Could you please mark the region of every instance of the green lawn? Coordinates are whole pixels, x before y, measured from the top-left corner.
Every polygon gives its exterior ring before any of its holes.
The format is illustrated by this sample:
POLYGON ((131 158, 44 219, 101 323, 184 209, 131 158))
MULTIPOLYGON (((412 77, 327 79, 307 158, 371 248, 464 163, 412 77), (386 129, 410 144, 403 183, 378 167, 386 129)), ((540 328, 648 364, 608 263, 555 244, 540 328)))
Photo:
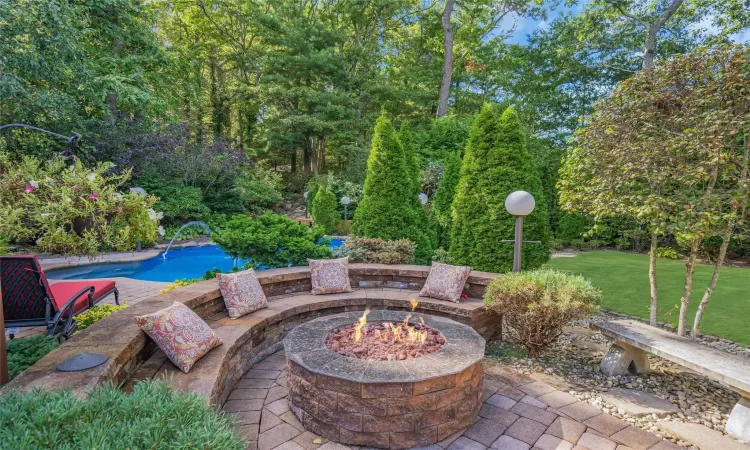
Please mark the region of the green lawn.
MULTIPOLYGON (((649 303, 648 256, 644 255, 604 251, 579 253, 576 257, 551 259, 547 266, 582 274, 590 280, 603 291, 603 307, 647 319, 649 303)), ((750 346, 750 269, 724 267, 715 290, 704 315, 701 326, 701 332, 727 338, 750 346)), ((657 279, 659 298, 659 320, 676 324, 678 319, 680 298, 682 294, 685 270, 684 262, 659 259, 657 265, 657 279)), ((691 329, 695 312, 713 272, 713 265, 699 265, 696 270, 692 296, 689 309, 688 327, 691 329)))

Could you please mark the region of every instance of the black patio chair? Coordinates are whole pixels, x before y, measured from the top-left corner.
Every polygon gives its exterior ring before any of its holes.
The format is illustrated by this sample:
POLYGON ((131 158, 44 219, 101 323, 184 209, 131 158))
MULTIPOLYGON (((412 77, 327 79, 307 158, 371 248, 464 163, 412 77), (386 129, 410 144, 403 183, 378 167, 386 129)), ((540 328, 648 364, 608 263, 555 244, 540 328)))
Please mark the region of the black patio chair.
MULTIPOLYGON (((67 339, 75 330, 76 326, 73 316, 90 308, 110 294, 115 294, 115 301, 119 306, 119 294, 114 281, 106 280, 98 281, 60 282, 50 285, 35 255, 30 255, 0 256, 0 282, 2 286, 2 297, 5 328, 46 326, 48 335, 55 335, 61 340, 67 339)), ((15 336, 11 334, 11 339, 15 336)))

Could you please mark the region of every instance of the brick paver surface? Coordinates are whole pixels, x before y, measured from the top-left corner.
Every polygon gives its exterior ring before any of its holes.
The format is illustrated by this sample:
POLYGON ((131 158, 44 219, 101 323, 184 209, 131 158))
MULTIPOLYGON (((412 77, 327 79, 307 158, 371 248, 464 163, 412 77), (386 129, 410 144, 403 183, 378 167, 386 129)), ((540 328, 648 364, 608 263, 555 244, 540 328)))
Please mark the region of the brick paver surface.
MULTIPOLYGON (((614 450, 632 449, 667 450, 677 447, 655 435, 634 427, 587 404, 574 400, 572 396, 545 383, 517 374, 511 369, 494 364, 486 366, 483 390, 484 403, 476 420, 472 426, 434 445, 420 448, 420 450, 486 450, 490 448, 500 450, 614 450)), ((285 358, 283 351, 279 351, 253 366, 234 388, 224 406, 224 411, 234 417, 238 432, 249 442, 248 450, 366 450, 359 447, 347 446, 331 442, 303 428, 289 408, 287 401, 286 375, 284 370, 285 358)))

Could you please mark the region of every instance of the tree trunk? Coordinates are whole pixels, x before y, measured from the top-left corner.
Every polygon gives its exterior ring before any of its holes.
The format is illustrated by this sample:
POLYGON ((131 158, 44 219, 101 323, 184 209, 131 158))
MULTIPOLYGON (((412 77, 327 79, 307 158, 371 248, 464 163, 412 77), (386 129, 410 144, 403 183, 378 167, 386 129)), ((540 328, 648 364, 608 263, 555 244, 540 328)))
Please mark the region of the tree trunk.
MULTIPOLYGON (((118 95, 117 91, 113 89, 108 89, 106 96, 106 101, 110 114, 110 119, 112 123, 116 122, 118 114, 118 95)), ((122 39, 115 39, 113 45, 113 51, 115 58, 119 58, 122 52, 123 47, 124 43, 122 39)))
POLYGON ((701 320, 708 302, 718 281, 721 269, 725 260, 732 233, 732 227, 730 227, 725 235, 724 234, 717 261, 716 262, 712 278, 705 292, 697 310, 691 334, 691 338, 695 340, 698 334, 701 320))
POLYGON ((309 178, 311 171, 311 165, 312 159, 311 138, 306 136, 305 143, 303 149, 303 168, 306 178, 309 178))
POLYGON ((647 33, 647 37, 644 49, 644 55, 642 65, 642 69, 647 70, 653 66, 653 62, 655 55, 657 34, 667 21, 672 17, 683 2, 683 0, 673 0, 672 2, 662 15, 657 18, 648 28, 647 33))
POLYGON ((450 93, 453 65, 453 32, 451 24, 451 17, 454 6, 454 0, 445 0, 445 8, 442 17, 442 24, 444 35, 444 55, 442 77, 439 95, 439 99, 437 111, 437 117, 440 118, 446 115, 448 108, 448 100, 450 93))
POLYGON ((686 336, 686 320, 692 287, 694 272, 702 238, 696 237, 692 240, 690 253, 688 258, 683 295, 681 299, 681 303, 678 326, 678 336, 686 336))
POLYGON ((296 173, 297 167, 297 152, 296 150, 292 153, 291 154, 291 159, 290 163, 291 167, 291 173, 296 173))
POLYGON ((658 236, 656 233, 652 233, 651 238, 651 242, 649 254, 649 272, 650 294, 650 326, 657 326, 657 292, 656 269, 656 252, 658 245, 658 236))

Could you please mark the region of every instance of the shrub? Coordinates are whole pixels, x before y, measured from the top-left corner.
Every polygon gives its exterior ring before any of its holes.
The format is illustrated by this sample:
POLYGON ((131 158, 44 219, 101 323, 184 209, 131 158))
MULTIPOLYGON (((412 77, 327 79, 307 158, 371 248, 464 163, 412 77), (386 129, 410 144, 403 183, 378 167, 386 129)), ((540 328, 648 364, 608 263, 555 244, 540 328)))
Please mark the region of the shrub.
POLYGON ((42 251, 66 254, 86 254, 93 256, 103 249, 113 249, 119 251, 133 251, 139 241, 145 246, 153 245, 157 239, 161 215, 152 209, 157 200, 153 195, 141 196, 135 193, 123 194, 117 191, 130 180, 130 170, 117 175, 108 175, 112 164, 101 163, 92 168, 86 168, 78 159, 72 163, 59 156, 43 162, 33 157, 25 157, 19 162, 12 161, 5 155, 0 155, 0 168, 3 172, 0 182, 0 235, 22 244, 35 242, 42 251))
POLYGON ((6 345, 9 376, 12 379, 32 365, 59 345, 58 341, 54 337, 45 335, 26 338, 13 339, 8 341, 6 345))
POLYGON ((226 224, 212 235, 213 240, 232 256, 252 260, 253 267, 285 267, 294 265, 299 266, 307 264, 307 258, 318 259, 331 257, 331 251, 324 242, 318 242, 324 233, 321 227, 308 228, 304 223, 295 221, 283 215, 268 212, 260 216, 256 220, 244 215, 233 215, 226 224))
POLYGON ((368 161, 367 175, 364 187, 364 197, 358 208, 353 224, 353 234, 360 237, 369 237, 387 240, 408 239, 416 243, 416 262, 427 263, 433 252, 432 238, 424 232, 423 224, 419 223, 420 216, 416 207, 421 207, 414 191, 414 183, 409 178, 409 171, 403 148, 389 120, 382 115, 377 121, 372 141, 372 148, 368 161))
POLYGON ((562 327, 572 320, 583 318, 597 311, 601 298, 601 292, 581 276, 548 269, 506 274, 500 275, 488 285, 484 298, 485 307, 504 315, 505 321, 515 334, 520 344, 527 348, 531 357, 538 357, 544 349, 556 340, 562 333, 562 327))
POLYGON ((351 262, 373 263, 386 264, 413 264, 415 257, 415 244, 411 241, 407 239, 402 239, 394 241, 390 241, 374 238, 356 238, 347 242, 345 246, 340 247, 336 252, 336 257, 343 257, 348 256, 351 262))
POLYGON ((245 207, 250 213, 259 214, 272 209, 282 201, 282 176, 277 172, 256 166, 252 169, 244 172, 238 182, 237 187, 245 207))
POLYGON ((585 233, 591 228, 592 224, 590 218, 579 213, 573 213, 571 214, 567 214, 561 217, 558 222, 558 227, 555 231, 555 239, 565 244, 567 244, 574 240, 583 239, 585 233))
POLYGON ((203 202, 203 193, 199 188, 186 186, 177 181, 173 181, 169 182, 165 181, 139 180, 141 185, 148 193, 158 197, 159 200, 154 207, 163 213, 164 221, 168 224, 177 225, 181 225, 190 220, 203 220, 209 215, 210 210, 203 202))
POLYGON ((450 257, 449 252, 442 248, 437 248, 432 258, 432 261, 438 262, 446 264, 451 264, 451 260, 450 257))
POLYGON ((94 306, 86 311, 75 316, 73 318, 76 324, 76 333, 77 333, 89 327, 100 320, 118 311, 126 308, 127 304, 118 305, 102 304, 94 306))
POLYGON ((674 249, 669 247, 662 247, 656 249, 656 257, 661 258, 675 260, 681 259, 682 255, 674 249))
POLYGON ((97 387, 85 398, 77 397, 72 390, 34 391, 26 393, 12 391, 0 397, 0 437, 3 448, 19 450, 63 449, 212 449, 243 450, 248 445, 234 433, 231 418, 217 413, 202 397, 192 393, 180 393, 172 391, 167 383, 162 381, 144 381, 136 384, 131 395, 109 385, 97 387))
POLYGON ((524 240, 541 240, 541 244, 523 245, 522 263, 524 270, 539 267, 550 258, 551 233, 540 179, 533 159, 526 150, 524 134, 517 114, 513 108, 507 108, 499 119, 491 105, 485 105, 475 120, 466 149, 459 182, 453 204, 453 219, 449 254, 454 263, 471 266, 476 270, 494 272, 506 272, 512 270, 513 254, 513 244, 501 242, 513 238, 515 219, 505 211, 504 201, 512 191, 523 190, 530 192, 536 199, 536 209, 523 221, 524 240))
POLYGON ((311 216, 314 224, 322 227, 326 234, 334 234, 341 219, 337 210, 336 207, 337 202, 334 194, 325 188, 318 189, 318 190, 313 203, 313 212, 311 216))

